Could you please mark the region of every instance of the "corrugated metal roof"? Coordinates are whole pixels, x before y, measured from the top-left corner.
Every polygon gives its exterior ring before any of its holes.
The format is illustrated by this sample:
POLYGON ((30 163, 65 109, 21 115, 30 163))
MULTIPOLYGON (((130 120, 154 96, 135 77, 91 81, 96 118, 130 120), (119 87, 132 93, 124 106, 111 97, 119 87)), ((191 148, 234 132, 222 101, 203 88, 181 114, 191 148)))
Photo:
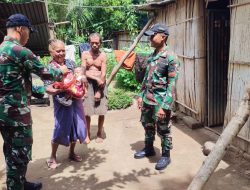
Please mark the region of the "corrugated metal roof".
POLYGON ((176 0, 163 0, 161 1, 153 1, 146 4, 139 5, 136 7, 138 10, 145 11, 154 11, 155 9, 159 9, 163 8, 164 5, 170 4, 176 2, 176 0))
POLYGON ((38 31, 38 33, 31 34, 30 37, 29 41, 26 47, 32 50, 35 54, 40 55, 48 54, 48 45, 49 33, 48 22, 48 18, 46 10, 45 3, 41 2, 32 2, 28 3, 17 4, 9 3, 0 3, 0 42, 2 42, 4 37, 6 34, 6 28, 5 26, 7 18, 11 15, 17 13, 21 13, 27 16, 30 20, 32 24, 38 31))

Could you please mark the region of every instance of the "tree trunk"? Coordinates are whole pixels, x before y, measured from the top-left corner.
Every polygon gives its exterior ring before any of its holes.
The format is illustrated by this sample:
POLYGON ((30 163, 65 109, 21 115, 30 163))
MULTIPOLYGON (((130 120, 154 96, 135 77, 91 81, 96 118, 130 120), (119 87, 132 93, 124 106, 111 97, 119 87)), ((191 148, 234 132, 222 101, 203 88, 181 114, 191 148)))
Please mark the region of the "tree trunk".
POLYGON ((118 64, 119 65, 116 65, 113 69, 111 74, 108 80, 107 81, 107 86, 109 86, 109 85, 122 65, 123 63, 132 51, 133 51, 137 44, 140 40, 144 33, 148 28, 155 18, 156 17, 152 17, 144 27, 137 37, 136 38, 135 40, 130 48, 122 58, 118 64))
POLYGON ((248 86, 246 93, 243 100, 241 102, 240 106, 235 115, 230 121, 217 141, 214 148, 213 148, 211 152, 205 160, 203 164, 198 172, 192 181, 188 188, 188 190, 201 190, 204 186, 213 172, 214 171, 225 154, 226 150, 226 148, 232 141, 235 136, 236 136, 247 121, 250 115, 250 86, 248 86))

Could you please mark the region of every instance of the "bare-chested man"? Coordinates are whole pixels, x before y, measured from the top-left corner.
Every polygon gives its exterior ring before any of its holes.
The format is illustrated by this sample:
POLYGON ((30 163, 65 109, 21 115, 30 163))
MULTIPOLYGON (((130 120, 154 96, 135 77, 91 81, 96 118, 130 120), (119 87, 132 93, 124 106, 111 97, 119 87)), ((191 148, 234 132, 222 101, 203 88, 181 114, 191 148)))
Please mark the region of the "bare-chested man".
POLYGON ((84 108, 87 122, 88 132, 88 137, 90 137, 90 131, 91 115, 99 115, 98 122, 98 128, 96 140, 99 143, 103 141, 103 127, 105 115, 107 111, 107 89, 105 88, 106 80, 106 64, 107 58, 105 53, 100 51, 102 39, 99 33, 94 33, 89 35, 89 41, 91 48, 89 51, 84 51, 81 56, 82 60, 82 64, 86 69, 86 76, 88 80, 88 91, 86 97, 84 101, 84 108))

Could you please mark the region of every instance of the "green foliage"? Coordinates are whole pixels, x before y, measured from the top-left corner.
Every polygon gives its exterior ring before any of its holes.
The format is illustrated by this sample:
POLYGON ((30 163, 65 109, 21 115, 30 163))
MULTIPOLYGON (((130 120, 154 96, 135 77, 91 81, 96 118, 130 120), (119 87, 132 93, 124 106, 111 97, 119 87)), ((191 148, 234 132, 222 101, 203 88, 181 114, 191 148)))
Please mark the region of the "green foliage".
POLYGON ((97 32, 101 34, 105 39, 110 39, 113 31, 118 31, 123 30, 130 31, 132 35, 137 31, 138 23, 137 15, 134 10, 135 9, 128 5, 132 5, 132 0, 119 0, 121 1, 113 0, 97 0, 93 1, 89 0, 75 0, 71 1, 67 0, 63 0, 63 4, 64 3, 68 4, 68 6, 61 6, 58 8, 59 5, 49 4, 49 16, 52 20, 56 22, 68 20, 71 22, 71 25, 63 25, 56 28, 57 37, 64 40, 66 36, 69 36, 72 40, 78 36, 83 36, 87 37, 90 33, 97 32), (98 6, 102 7, 115 6, 124 6, 120 8, 92 8, 90 7, 84 8, 80 6, 98 6), (65 11, 65 7, 67 8, 65 11))
MULTIPOLYGON (((140 90, 141 84, 138 83, 135 78, 135 71, 128 71, 122 68, 121 68, 116 75, 115 79, 117 83, 116 82, 116 87, 132 91, 137 92, 140 90)), ((107 68, 107 78, 109 77, 115 65, 117 65, 117 62, 116 62, 114 53, 110 53, 106 55, 108 55, 107 68)), ((135 49, 134 51, 138 54, 141 54, 148 55, 154 50, 147 44, 138 44, 135 49)))
POLYGON ((45 57, 41 57, 40 61, 42 61, 40 62, 44 64, 43 65, 47 66, 50 61, 51 61, 51 57, 49 56, 43 56, 45 57))
MULTIPOLYGON (((135 77, 134 71, 131 72, 126 70, 122 68, 121 68, 116 75, 117 76, 113 79, 117 81, 116 86, 116 87, 121 88, 127 90, 138 91, 140 88, 140 84, 136 82, 135 77)), ((107 53, 107 58, 108 56, 107 63, 107 77, 108 79, 115 65, 117 65, 117 62, 116 62, 114 53, 107 53)))
MULTIPOLYGON (((117 81, 116 85, 117 87, 132 91, 137 92, 140 90, 141 84, 138 83, 135 78, 135 71, 128 71, 122 68, 121 68, 116 75, 115 80, 117 81)), ((134 51, 138 54, 140 54, 149 55, 153 50, 149 45, 144 43, 143 45, 142 43, 137 45, 134 51)), ((117 63, 115 59, 115 57, 113 53, 112 52, 109 56, 107 70, 108 73, 112 73, 111 72, 113 68, 117 63)))
MULTIPOLYGON (((50 22, 61 22, 66 21, 66 18, 67 8, 68 10, 67 6, 57 5, 59 4, 53 4, 49 2, 55 2, 53 1, 48 1, 48 5, 49 19, 50 22)), ((60 2, 58 3, 66 4, 70 1, 68 0, 60 0, 60 2)), ((63 27, 67 28, 67 25, 65 25, 63 27)))
POLYGON ((80 7, 89 3, 89 1, 87 0, 81 0, 83 1, 77 0, 73 0, 68 2, 68 10, 66 18, 67 20, 71 21, 71 27, 70 27, 72 34, 74 30, 75 37, 82 36, 84 36, 85 35, 84 30, 86 28, 90 25, 89 24, 93 18, 93 12, 88 9, 80 7))
POLYGON ((82 62, 79 56, 79 54, 76 54, 75 57, 75 63, 77 67, 81 66, 82 62))
POLYGON ((115 59, 115 57, 114 53, 106 53, 107 57, 107 66, 106 77, 107 79, 110 75, 114 67, 117 63, 115 59))
POLYGON ((3 0, 0 2, 13 3, 22 3, 31 2, 31 0, 3 0))
POLYGON ((111 110, 120 109, 124 109, 132 105, 133 100, 131 95, 132 94, 124 90, 120 89, 111 89, 113 90, 109 91, 108 98, 108 109, 111 110))
POLYGON ((153 48, 151 47, 149 43, 138 43, 134 51, 138 54, 147 54, 148 55, 153 52, 153 48))
MULTIPOLYGON (((48 1, 48 6, 49 18, 50 22, 55 22, 70 21, 70 24, 57 25, 55 29, 56 31, 57 38, 64 40, 67 40, 67 38, 80 42, 84 42, 90 33, 98 32, 106 39, 110 39, 113 31, 122 31, 120 30, 128 31, 132 34, 135 34, 141 24, 146 21, 141 22, 143 19, 147 21, 147 16, 143 13, 135 12, 135 9, 129 5, 145 3, 145 0, 82 0, 60 0, 59 2, 53 1, 48 1), (101 8, 102 7, 108 7, 111 6, 123 6, 119 8, 101 8), (90 6, 100 6, 100 8, 95 8, 91 8, 90 6), (140 19, 140 23, 138 23, 138 18, 140 19), (90 7, 82 7, 83 6, 89 6, 90 7)), ((31 2, 31 0, 3 0, 3 2, 11 2, 16 3, 31 2)))
POLYGON ((128 90, 137 91, 140 89, 140 85, 135 79, 135 75, 134 71, 130 72, 124 69, 120 69, 116 76, 117 84, 117 86, 128 90))

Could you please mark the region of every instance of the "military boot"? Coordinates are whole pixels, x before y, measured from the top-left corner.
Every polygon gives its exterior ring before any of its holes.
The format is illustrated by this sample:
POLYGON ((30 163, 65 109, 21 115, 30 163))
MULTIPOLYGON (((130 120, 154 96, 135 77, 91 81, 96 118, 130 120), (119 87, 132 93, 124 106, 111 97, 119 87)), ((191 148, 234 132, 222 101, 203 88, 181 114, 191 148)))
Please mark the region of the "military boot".
POLYGON ((134 156, 135 159, 138 159, 146 157, 154 156, 156 154, 153 146, 153 142, 149 142, 151 143, 146 143, 145 148, 144 148, 141 150, 135 153, 134 156))
POLYGON ((170 151, 167 151, 163 152, 161 157, 160 159, 155 166, 155 169, 158 170, 162 170, 166 168, 171 162, 170 155, 170 151))
POLYGON ((26 181, 24 183, 24 190, 40 190, 42 187, 42 183, 34 183, 26 181))

